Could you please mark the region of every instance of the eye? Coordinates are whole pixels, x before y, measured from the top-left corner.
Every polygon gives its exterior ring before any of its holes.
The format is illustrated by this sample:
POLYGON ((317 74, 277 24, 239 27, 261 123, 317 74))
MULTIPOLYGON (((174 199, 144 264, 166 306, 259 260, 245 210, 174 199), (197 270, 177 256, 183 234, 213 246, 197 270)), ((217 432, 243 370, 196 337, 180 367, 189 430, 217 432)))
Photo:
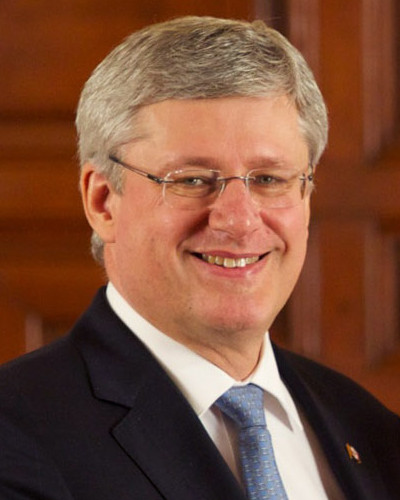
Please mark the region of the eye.
POLYGON ((287 180, 281 177, 276 176, 269 173, 258 173, 250 177, 252 179, 254 184, 261 187, 271 187, 284 184, 288 181, 287 180))
POLYGON ((204 176, 182 175, 174 181, 188 187, 197 187, 208 186, 212 184, 213 183, 213 179, 212 178, 208 178, 204 176))
POLYGON ((216 180, 218 176, 218 172, 212 171, 185 170, 183 171, 177 171, 170 174, 169 173, 167 189, 171 192, 179 196, 196 197, 203 197, 208 195, 215 191, 216 185, 216 180))

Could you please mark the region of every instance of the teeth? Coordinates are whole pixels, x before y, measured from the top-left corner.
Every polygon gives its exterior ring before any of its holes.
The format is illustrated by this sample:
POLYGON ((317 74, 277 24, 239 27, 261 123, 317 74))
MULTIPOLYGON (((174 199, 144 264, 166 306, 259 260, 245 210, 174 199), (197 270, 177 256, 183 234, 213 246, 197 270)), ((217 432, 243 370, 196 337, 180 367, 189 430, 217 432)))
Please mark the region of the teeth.
POLYGON ((258 261, 260 257, 256 256, 252 257, 232 258, 225 257, 212 255, 202 254, 202 259, 209 264, 213 264, 227 268, 235 268, 239 267, 241 268, 245 267, 250 264, 252 264, 258 261))

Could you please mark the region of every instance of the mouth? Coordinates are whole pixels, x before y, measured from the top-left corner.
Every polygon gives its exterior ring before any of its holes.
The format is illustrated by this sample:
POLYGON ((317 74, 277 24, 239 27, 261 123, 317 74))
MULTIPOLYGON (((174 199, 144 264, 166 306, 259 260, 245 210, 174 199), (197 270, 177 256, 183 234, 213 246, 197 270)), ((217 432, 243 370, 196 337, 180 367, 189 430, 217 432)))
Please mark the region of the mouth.
POLYGON ((209 254, 203 253, 195 255, 197 256, 209 264, 231 269, 234 268, 244 268, 257 262, 267 255, 267 254, 236 258, 209 254))

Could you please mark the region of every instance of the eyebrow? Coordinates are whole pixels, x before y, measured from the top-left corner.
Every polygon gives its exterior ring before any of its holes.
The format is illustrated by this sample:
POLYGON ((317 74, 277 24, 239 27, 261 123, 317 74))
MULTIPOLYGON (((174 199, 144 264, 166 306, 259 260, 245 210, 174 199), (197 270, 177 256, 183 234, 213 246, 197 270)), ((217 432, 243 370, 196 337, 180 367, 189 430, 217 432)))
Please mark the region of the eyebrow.
POLYGON ((176 158, 166 163, 165 166, 166 167, 175 169, 180 168, 183 166, 189 166, 209 168, 214 169, 218 168, 217 164, 219 164, 217 160, 210 157, 196 156, 184 156, 182 157, 176 158))
MULTIPOLYGON (((211 157, 201 156, 184 156, 165 163, 163 170, 175 170, 185 166, 201 167, 210 169, 221 170, 223 169, 223 165, 219 159, 211 157)), ((253 158, 244 166, 249 170, 266 167, 282 169, 288 169, 294 165, 289 164, 283 157, 263 156, 260 155, 253 158)))

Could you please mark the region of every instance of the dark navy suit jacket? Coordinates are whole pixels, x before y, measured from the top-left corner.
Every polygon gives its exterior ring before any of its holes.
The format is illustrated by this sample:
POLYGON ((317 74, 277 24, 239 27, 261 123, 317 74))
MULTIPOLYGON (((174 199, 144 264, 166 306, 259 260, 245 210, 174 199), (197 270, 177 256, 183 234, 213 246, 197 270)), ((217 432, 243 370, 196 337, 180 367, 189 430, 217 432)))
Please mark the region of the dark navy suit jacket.
MULTIPOLYGON (((103 288, 69 335, 53 344, 5 365, 0 370, 0 500, 245 500, 244 494, 189 404, 146 348, 131 333, 109 308, 103 288)), ((332 469, 347 499, 368 500, 400 500, 400 420, 359 387, 345 377, 294 354, 275 348, 280 373, 296 401, 302 408, 320 442, 332 469), (351 459, 345 448, 347 442, 359 452, 361 463, 351 459)))

